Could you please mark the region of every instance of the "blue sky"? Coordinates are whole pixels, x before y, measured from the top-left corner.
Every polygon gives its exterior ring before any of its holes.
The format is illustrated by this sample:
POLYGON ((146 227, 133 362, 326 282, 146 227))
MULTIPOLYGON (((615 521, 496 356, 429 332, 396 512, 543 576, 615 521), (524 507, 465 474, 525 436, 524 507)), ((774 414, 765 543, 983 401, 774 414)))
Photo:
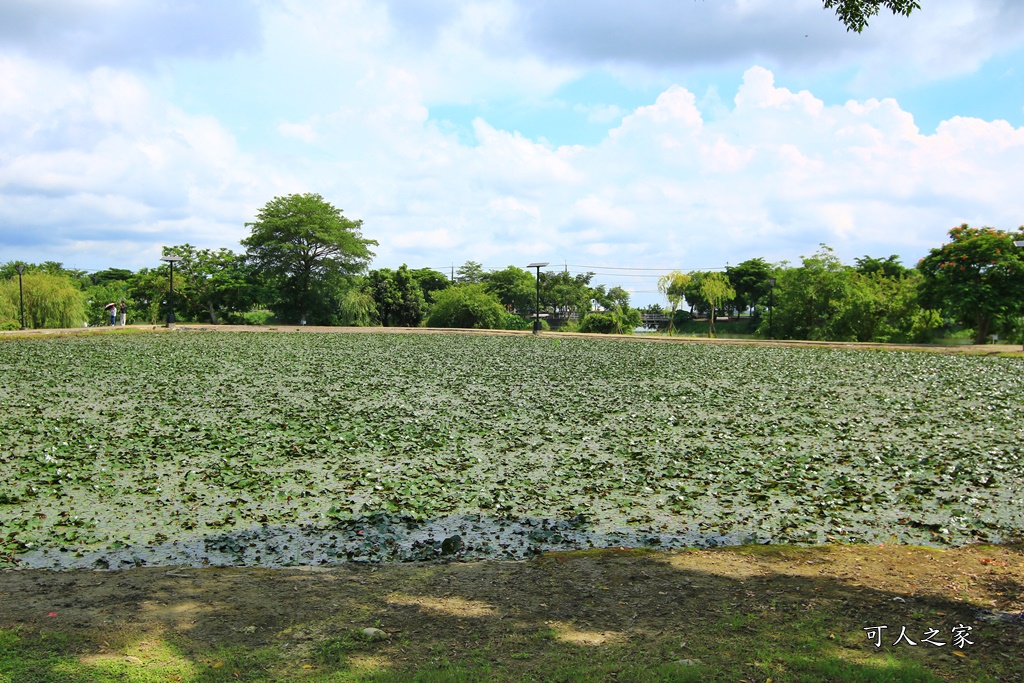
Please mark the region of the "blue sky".
POLYGON ((390 0, 240 0, 159 2, 155 0, 0 0, 0 260, 55 261, 86 269, 156 266, 161 246, 185 243, 238 250, 257 209, 276 195, 314 191, 364 224, 364 235, 379 242, 374 266, 444 267, 474 260, 494 268, 540 261, 599 270, 598 281, 630 287, 637 303, 650 303, 656 272, 612 268, 690 269, 720 267, 754 257, 794 262, 826 243, 849 263, 855 256, 898 254, 911 266, 960 222, 1011 229, 1024 223, 1024 8, 1020 0, 928 0, 909 18, 878 15, 863 34, 849 34, 819 0, 589 0, 390 0))

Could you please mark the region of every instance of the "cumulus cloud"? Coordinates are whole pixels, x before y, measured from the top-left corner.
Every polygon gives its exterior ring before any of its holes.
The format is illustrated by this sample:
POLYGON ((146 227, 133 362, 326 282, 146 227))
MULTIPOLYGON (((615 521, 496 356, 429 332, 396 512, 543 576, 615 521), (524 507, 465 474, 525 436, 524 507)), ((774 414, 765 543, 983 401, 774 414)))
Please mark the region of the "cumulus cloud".
MULTIPOLYGON (((952 116, 927 135, 896 99, 864 96, 838 105, 817 90, 780 87, 771 64, 826 48, 769 34, 820 21, 822 33, 848 41, 834 44, 832 58, 875 44, 871 59, 892 55, 901 41, 877 48, 891 25, 937 37, 952 29, 930 23, 950 2, 936 0, 909 20, 879 19, 865 36, 849 37, 816 0, 719 0, 691 3, 546 3, 506 0, 370 3, 282 0, 262 5, 263 52, 239 67, 202 66, 213 91, 237 72, 261 95, 237 110, 195 105, 175 75, 115 66, 93 36, 58 59, 35 58, 55 29, 31 29, 19 38, 5 25, 0 34, 0 245, 16 258, 135 268, 153 264, 162 243, 236 248, 257 208, 276 195, 313 190, 364 223, 364 235, 379 241, 377 265, 442 266, 471 259, 495 267, 541 260, 573 262, 578 254, 611 266, 714 267, 756 256, 793 260, 827 241, 844 257, 898 253, 913 260, 941 242, 948 228, 963 222, 1013 228, 1024 220, 1022 199, 1024 130, 1004 122, 952 116), (496 121, 485 105, 492 97, 539 102, 587 68, 582 63, 684 64, 700 58, 745 63, 742 81, 733 98, 669 83, 638 106, 565 103, 565 109, 607 128, 587 144, 559 145, 496 121), (459 130, 430 116, 435 103, 482 102, 470 124, 459 130), (725 43, 706 50, 678 38, 725 43), (89 53, 79 65, 61 61, 89 53)), ((981 37, 1006 37, 1016 4, 962 0, 978 12, 963 19, 981 37)), ((181 38, 133 55, 132 38, 121 36, 122 66, 171 54, 203 54, 202 37, 181 38)), ((128 0, 93 0, 92 4, 48 1, 42 9, 92 7, 99 14, 179 11, 128 0)), ((53 17, 57 26, 89 25, 85 19, 53 17)), ((986 47, 958 46, 978 56, 1000 44, 996 39, 986 47)), ((243 31, 232 49, 248 44, 243 31)))
POLYGON ((99 66, 149 66, 160 59, 170 57, 216 57, 258 47, 260 38, 259 8, 250 0, 150 2, 141 0, 0 0, 0 49, 36 59, 60 63, 70 67, 89 69, 99 66))
POLYGON ((472 143, 462 143, 423 121, 374 151, 373 176, 360 178, 360 208, 366 207, 367 230, 381 230, 381 258, 396 262, 425 263, 472 259, 502 266, 514 253, 518 261, 580 253, 618 262, 633 257, 636 264, 721 265, 753 256, 793 259, 820 242, 831 243, 849 258, 867 253, 899 253, 914 259, 940 243, 947 229, 963 221, 1010 227, 1020 222, 1024 207, 1014 190, 1024 178, 1014 157, 1024 151, 1024 129, 976 119, 951 119, 934 134, 924 136, 894 100, 864 100, 829 106, 808 92, 795 92, 776 86, 770 70, 750 68, 727 116, 704 121, 693 94, 678 85, 665 90, 652 104, 635 109, 598 144, 555 147, 476 121, 472 143), (389 168, 387 160, 412 149, 422 150, 416 158, 405 156, 389 168), (447 231, 434 249, 426 238, 441 229, 447 231), (416 241, 399 237, 411 225, 416 225, 416 241))
POLYGON ((189 115, 154 96, 143 81, 124 73, 99 68, 84 77, 65 69, 10 58, 0 59, 0 83, 9 97, 0 98, 0 134, 6 142, 0 156, 0 243, 61 250, 69 262, 96 262, 105 253, 121 262, 137 264, 139 244, 191 242, 203 246, 224 246, 244 235, 242 225, 258 201, 283 180, 281 171, 262 169, 238 150, 233 135, 211 117, 189 115))
POLYGON ((993 54, 1018 46, 1024 34, 1024 5, 1016 0, 931 0, 909 18, 882 11, 862 35, 848 32, 832 11, 825 10, 820 0, 699 0, 691 3, 666 0, 626 3, 615 0, 495 0, 474 2, 391 0, 388 11, 398 30, 412 42, 432 44, 457 35, 463 44, 472 44, 493 55, 528 52, 556 62, 589 67, 596 65, 634 65, 658 69, 703 66, 738 66, 756 62, 809 71, 855 65, 861 72, 861 82, 892 77, 894 68, 903 77, 929 80, 972 71, 993 54))

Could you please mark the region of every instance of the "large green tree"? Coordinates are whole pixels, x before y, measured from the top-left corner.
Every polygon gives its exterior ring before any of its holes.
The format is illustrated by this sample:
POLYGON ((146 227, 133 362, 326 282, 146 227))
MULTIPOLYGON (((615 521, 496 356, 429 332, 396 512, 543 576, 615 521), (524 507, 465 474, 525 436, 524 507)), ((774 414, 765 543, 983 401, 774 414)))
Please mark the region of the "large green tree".
POLYGON ((734 302, 737 310, 741 312, 760 303, 767 298, 770 288, 771 266, 762 258, 753 258, 742 262, 735 266, 727 266, 726 273, 729 281, 735 292, 734 302))
POLYGON ((466 261, 463 265, 458 268, 455 273, 457 282, 463 284, 479 284, 484 282, 487 277, 482 265, 478 262, 472 261, 466 261))
POLYGON ((367 287, 377 306, 378 318, 384 326, 418 326, 423 318, 425 307, 423 295, 418 282, 404 263, 397 271, 385 268, 377 269, 370 272, 367 278, 367 287))
POLYGON ((541 307, 551 309, 557 318, 567 320, 574 316, 579 317, 584 316, 591 309, 592 291, 590 284, 594 276, 594 272, 580 273, 573 275, 565 271, 546 271, 541 274, 540 283, 540 293, 541 307))
POLYGON ((271 306, 280 319, 291 322, 319 322, 332 320, 336 314, 337 303, 347 286, 346 277, 365 271, 374 254, 368 247, 378 245, 376 241, 363 238, 361 232, 362 220, 350 220, 318 194, 306 193, 276 197, 259 210, 255 221, 246 224, 253 233, 241 242, 247 249, 247 255, 259 275, 266 279, 277 294, 271 306))
POLYGON ((433 301, 433 297, 434 293, 448 288, 452 284, 448 277, 441 273, 430 268, 421 268, 417 269, 410 269, 409 272, 416 281, 420 288, 426 301, 433 301))
POLYGON ((891 10, 893 14, 910 15, 912 11, 920 9, 920 3, 915 0, 824 0, 824 8, 829 9, 834 9, 841 22, 846 26, 848 31, 862 32, 867 26, 870 18, 878 14, 882 7, 891 10))
MULTIPOLYGON (((830 247, 822 243, 818 252, 808 257, 802 257, 802 265, 798 267, 780 268, 775 273, 774 307, 772 313, 774 336, 781 339, 854 340, 853 334, 844 329, 844 319, 842 314, 847 302, 847 289, 852 268, 843 264, 830 247)), ((762 321, 759 332, 767 332, 769 321, 762 321)))
POLYGON ((949 231, 950 242, 930 251, 928 255, 919 262, 917 267, 923 276, 922 298, 926 305, 941 309, 966 327, 974 328, 976 344, 984 344, 990 333, 1000 328, 1014 326, 1016 318, 1024 314, 1024 249, 1015 247, 1014 240, 1024 240, 1024 226, 1014 233, 1009 233, 989 227, 974 228, 964 224, 949 231))
POLYGON ((509 265, 505 269, 492 272, 487 274, 484 281, 486 289, 497 297, 501 304, 524 316, 533 312, 536 304, 536 281, 534 276, 530 273, 513 265, 509 265))
POLYGON ((200 320, 207 317, 211 323, 216 324, 224 318, 232 322, 240 321, 243 313, 251 309, 255 302, 255 288, 251 280, 251 267, 242 254, 237 254, 226 248, 216 250, 199 248, 187 244, 163 248, 163 256, 178 256, 182 260, 175 264, 175 301, 176 315, 181 312, 186 320, 200 320))

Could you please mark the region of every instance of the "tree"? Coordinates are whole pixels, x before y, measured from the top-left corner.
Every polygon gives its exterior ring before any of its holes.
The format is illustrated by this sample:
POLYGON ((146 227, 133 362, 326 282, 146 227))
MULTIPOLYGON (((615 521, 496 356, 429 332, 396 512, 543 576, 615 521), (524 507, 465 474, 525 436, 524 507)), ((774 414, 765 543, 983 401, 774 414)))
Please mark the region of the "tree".
POLYGON ((125 282, 129 280, 133 274, 131 270, 118 268, 108 268, 108 269, 97 271, 92 273, 88 276, 92 285, 103 285, 112 282, 125 282))
POLYGON ((921 9, 920 3, 915 0, 824 0, 824 8, 829 9, 835 9, 836 14, 849 31, 861 32, 867 27, 869 18, 878 14, 882 7, 889 9, 895 14, 909 16, 912 11, 921 9))
POLYGON ((896 278, 905 276, 912 271, 902 265, 897 255, 891 255, 885 259, 866 256, 854 259, 855 263, 855 268, 859 273, 866 274, 871 274, 877 272, 882 273, 885 277, 896 278))
POLYGON ((225 247, 217 250, 199 249, 187 243, 183 245, 163 248, 163 256, 178 255, 182 260, 175 264, 175 306, 185 319, 196 320, 207 317, 212 324, 217 324, 222 316, 231 320, 239 320, 242 313, 251 309, 255 302, 255 289, 251 281, 251 268, 242 254, 236 254, 225 247))
POLYGON ((701 288, 704 278, 709 273, 700 271, 692 271, 688 274, 690 278, 684 289, 686 303, 689 307, 690 311, 692 317, 706 316, 710 313, 711 309, 710 303, 705 299, 702 293, 701 288))
POLYGON ((734 300, 737 310, 741 312, 759 304, 763 299, 767 299, 770 288, 771 267, 763 258, 754 258, 742 262, 736 266, 726 267, 726 273, 729 281, 735 292, 734 300))
POLYGON ((425 307, 422 291, 407 265, 403 264, 397 271, 385 268, 371 271, 367 280, 369 292, 375 301, 379 318, 384 326, 418 326, 422 320, 425 307))
POLYGON ((500 329, 503 325, 503 320, 506 314, 504 307, 480 283, 453 287, 438 292, 435 298, 435 303, 427 320, 427 327, 442 327, 500 329))
POLYGON ((1014 240, 1024 240, 1024 225, 1013 234, 987 227, 974 228, 964 224, 949 231, 950 242, 930 251, 918 264, 917 268, 924 277, 922 299, 927 305, 944 310, 966 327, 974 328, 976 345, 984 343, 992 330, 1001 326, 1013 326, 1015 317, 1024 315, 1024 251, 1013 244, 1014 240))
POLYGON ((540 298, 542 307, 550 307, 558 318, 567 319, 584 315, 590 310, 592 295, 590 283, 594 276, 593 272, 581 273, 572 275, 565 271, 546 271, 541 275, 540 284, 540 298))
POLYGON ((509 265, 505 269, 489 273, 485 277, 485 284, 488 291, 495 295, 499 302, 506 307, 522 315, 532 313, 536 303, 536 281, 534 276, 530 273, 513 265, 509 265))
POLYGON ((709 316, 709 337, 714 337, 714 324, 717 310, 722 309, 726 302, 730 301, 735 295, 735 291, 731 285, 726 275, 718 272, 711 272, 705 274, 701 284, 701 294, 709 303, 711 308, 709 316))
POLYGON ((329 319, 332 313, 330 301, 344 289, 344 277, 364 272, 374 254, 369 248, 378 242, 361 237, 362 221, 345 218, 341 211, 324 200, 319 194, 307 193, 274 198, 258 211, 255 222, 246 223, 253 233, 241 242, 247 249, 247 254, 257 273, 268 280, 277 293, 272 307, 282 320, 306 322, 312 318, 329 319))
POLYGON ((681 271, 676 270, 659 278, 657 285, 660 293, 665 296, 669 304, 669 308, 668 313, 670 318, 669 329, 669 336, 673 331, 673 319, 675 311, 678 309, 685 297, 686 292, 686 288, 692 279, 690 275, 682 273, 681 271))
POLYGON ((456 282, 463 284, 478 284, 485 282, 486 274, 483 270, 482 264, 474 261, 466 261, 463 265, 456 270, 456 282))
POLYGON ((434 292, 440 291, 448 288, 451 284, 447 276, 435 270, 428 268, 422 268, 418 269, 412 269, 408 271, 416 281, 420 288, 426 301, 432 301, 434 292))
POLYGON ((358 287, 351 287, 342 297, 339 308, 339 323, 344 326, 373 326, 379 324, 376 301, 370 292, 358 287))
MULTIPOLYGON (((51 274, 37 267, 32 269, 26 268, 22 276, 25 322, 27 328, 64 328, 81 327, 86 320, 84 294, 78 287, 75 279, 65 274, 51 274)), ((17 275, 0 283, 0 329, 20 329, 22 296, 17 275)))
POLYGON ((155 325, 162 319, 166 319, 166 311, 164 307, 169 289, 168 274, 169 270, 165 267, 154 269, 142 268, 130 278, 127 284, 129 311, 129 320, 139 320, 155 325))
POLYGON ((848 275, 845 300, 839 314, 841 318, 836 328, 849 333, 855 340, 865 342, 927 342, 930 332, 941 320, 936 311, 926 310, 920 306, 918 295, 921 275, 911 270, 905 275, 893 277, 885 275, 881 269, 866 274, 856 270, 848 275))
POLYGON ((590 313, 583 320, 579 327, 579 332, 588 333, 621 334, 633 334, 636 327, 642 323, 640 312, 635 309, 623 308, 617 304, 614 304, 603 313, 590 313))
MULTIPOLYGON (((847 289, 852 269, 843 265, 830 247, 822 243, 818 252, 809 257, 802 257, 802 266, 794 268, 782 268, 776 271, 773 317, 774 337, 784 339, 839 340, 854 340, 853 332, 844 329, 843 309, 847 300, 847 289)), ((769 321, 763 319, 758 329, 759 334, 767 334, 769 321)))

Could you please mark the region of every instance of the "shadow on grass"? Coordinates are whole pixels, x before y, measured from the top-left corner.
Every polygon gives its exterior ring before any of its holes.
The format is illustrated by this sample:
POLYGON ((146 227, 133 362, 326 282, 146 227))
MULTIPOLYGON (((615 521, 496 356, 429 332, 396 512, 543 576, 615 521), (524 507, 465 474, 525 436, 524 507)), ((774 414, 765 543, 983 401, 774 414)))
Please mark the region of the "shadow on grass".
MULTIPOLYGON (((821 548, 746 548, 675 552, 611 550, 551 553, 527 562, 419 563, 392 565, 345 565, 328 569, 142 568, 113 572, 6 572, 0 618, 0 680, 23 681, 319 681, 766 681, 1024 681, 1024 625, 979 620, 979 605, 957 595, 959 582, 972 580, 991 594, 1024 595, 1017 572, 980 577, 977 556, 960 566, 955 560, 964 552, 901 547, 830 546, 821 548), (942 594, 913 589, 915 580, 933 587, 949 581, 942 594), (962 625, 971 644, 953 645, 953 629, 962 625), (877 649, 864 628, 886 626, 877 649), (380 628, 382 639, 364 635, 364 628, 380 628), (894 644, 903 629, 911 641, 894 644)), ((1020 572, 1020 549, 994 549, 1020 572)))

